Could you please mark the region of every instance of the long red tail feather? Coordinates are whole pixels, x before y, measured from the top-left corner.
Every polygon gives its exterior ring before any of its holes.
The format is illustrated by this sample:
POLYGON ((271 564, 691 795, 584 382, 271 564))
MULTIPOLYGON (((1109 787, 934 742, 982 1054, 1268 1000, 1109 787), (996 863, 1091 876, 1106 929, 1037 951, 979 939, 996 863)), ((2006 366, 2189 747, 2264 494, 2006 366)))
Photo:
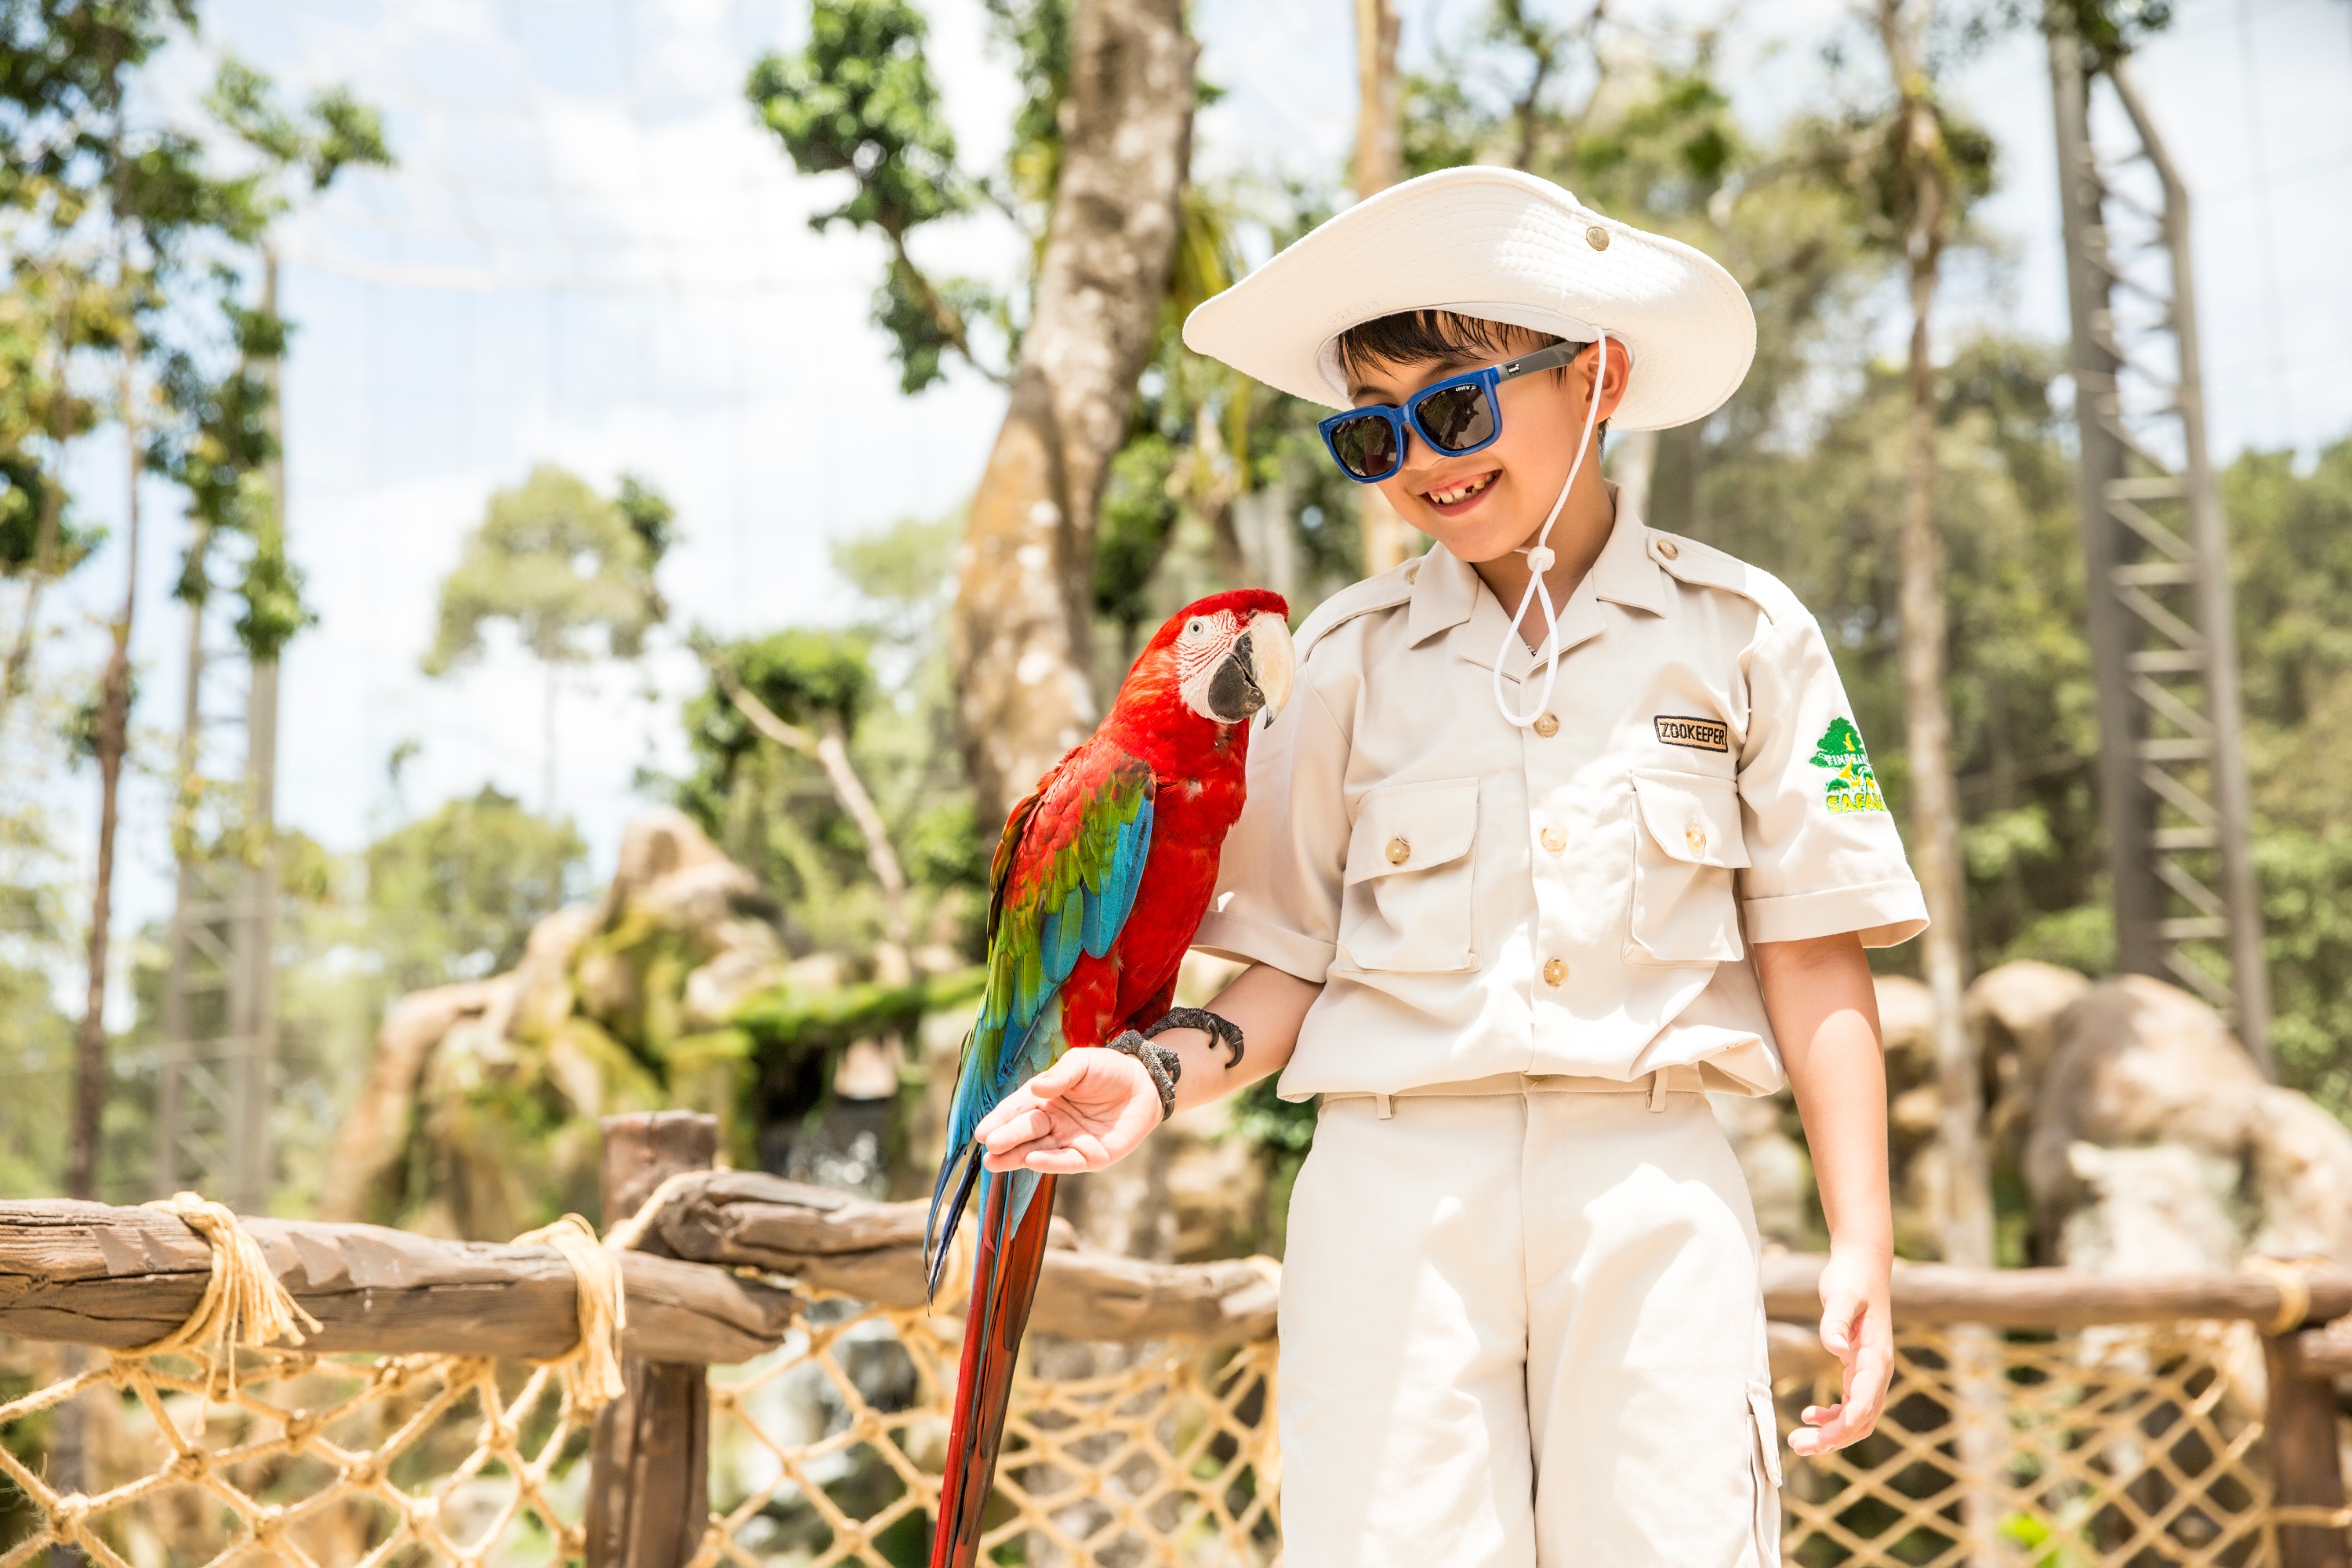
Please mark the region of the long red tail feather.
POLYGON ((979 1227, 980 1236, 930 1562, 931 1568, 971 1568, 975 1563, 1007 1414, 1015 1359, 1035 1295, 1048 1234, 1055 1177, 1041 1177, 1018 1229, 1005 1237, 1006 1206, 1013 1183, 1002 1177, 992 1181, 979 1227))

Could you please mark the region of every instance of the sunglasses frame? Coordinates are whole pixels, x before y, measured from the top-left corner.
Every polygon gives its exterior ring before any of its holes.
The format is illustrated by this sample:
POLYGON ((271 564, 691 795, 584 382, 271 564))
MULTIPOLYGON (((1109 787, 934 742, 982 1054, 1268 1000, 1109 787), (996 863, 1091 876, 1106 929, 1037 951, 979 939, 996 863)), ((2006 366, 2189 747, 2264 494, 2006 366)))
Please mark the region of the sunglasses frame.
POLYGON ((1318 427, 1334 461, 1345 477, 1360 484, 1379 483, 1401 471, 1407 449, 1408 426, 1433 452, 1449 457, 1471 455, 1493 444, 1502 435, 1503 420, 1496 389, 1502 382, 1570 364, 1590 343, 1558 343, 1523 357, 1442 380, 1415 393, 1402 405, 1364 405, 1343 411, 1321 421, 1318 427), (1486 439, 1460 448, 1450 448, 1433 438, 1419 416, 1424 402, 1441 394, 1468 384, 1481 388, 1494 428, 1486 439), (1342 425, 1369 416, 1380 418, 1390 426, 1394 459, 1383 471, 1361 477, 1350 469, 1337 447, 1336 432, 1342 425))

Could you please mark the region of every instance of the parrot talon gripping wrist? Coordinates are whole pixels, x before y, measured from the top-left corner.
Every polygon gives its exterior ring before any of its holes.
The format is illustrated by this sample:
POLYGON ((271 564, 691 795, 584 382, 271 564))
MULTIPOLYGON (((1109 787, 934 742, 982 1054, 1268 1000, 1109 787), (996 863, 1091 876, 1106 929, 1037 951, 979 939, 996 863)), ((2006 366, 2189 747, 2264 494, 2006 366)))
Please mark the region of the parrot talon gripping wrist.
POLYGON ((1173 1048, 1154 1044, 1143 1035, 1129 1028, 1106 1043, 1104 1047, 1130 1057, 1141 1065, 1150 1078, 1160 1100, 1163 1122, 1172 1115, 1177 1084, 1181 1077, 1181 1059, 1173 1048))
POLYGON ((1244 1037, 1240 1026, 1207 1009, 1188 1007, 1173 1008, 1142 1032, 1146 1038, 1152 1038, 1170 1029, 1182 1027, 1197 1028, 1213 1036, 1224 1045, 1228 1053, 1227 1070, 1239 1066, 1244 1056, 1244 1037))

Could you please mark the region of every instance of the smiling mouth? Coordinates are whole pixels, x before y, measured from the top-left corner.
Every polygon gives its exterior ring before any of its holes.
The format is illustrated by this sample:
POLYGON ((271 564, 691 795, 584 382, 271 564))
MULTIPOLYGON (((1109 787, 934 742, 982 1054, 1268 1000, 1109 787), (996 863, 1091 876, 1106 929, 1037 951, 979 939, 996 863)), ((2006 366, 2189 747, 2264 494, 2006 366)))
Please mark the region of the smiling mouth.
POLYGON ((1454 482, 1445 487, 1433 487, 1423 492, 1425 499, 1433 505, 1441 507, 1454 505, 1482 493, 1498 476, 1498 469, 1490 471, 1454 482))

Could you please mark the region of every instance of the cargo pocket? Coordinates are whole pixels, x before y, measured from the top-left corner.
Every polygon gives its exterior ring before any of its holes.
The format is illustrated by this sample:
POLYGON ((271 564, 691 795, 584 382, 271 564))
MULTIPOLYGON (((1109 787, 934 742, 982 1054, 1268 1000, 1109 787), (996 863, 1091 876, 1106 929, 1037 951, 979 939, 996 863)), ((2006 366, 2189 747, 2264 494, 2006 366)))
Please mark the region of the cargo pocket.
POLYGON ((1783 1483, 1778 1423, 1769 1384, 1753 1381, 1747 1385, 1748 1400, 1755 1437, 1751 1464, 1754 1484, 1754 1538, 1756 1561, 1760 1568, 1779 1568, 1780 1534, 1780 1493, 1783 1483))
POLYGON ((1748 867, 1736 780, 1679 772, 1643 770, 1633 773, 1636 847, 1627 956, 1629 962, 1678 964, 1736 961, 1743 955, 1733 879, 1735 868, 1748 867))
POLYGON ((1453 973, 1475 967, 1472 935, 1474 846, 1476 828, 1478 782, 1475 778, 1391 785, 1366 792, 1353 827, 1343 878, 1344 886, 1338 942, 1348 962, 1363 970, 1415 973, 1453 973))

